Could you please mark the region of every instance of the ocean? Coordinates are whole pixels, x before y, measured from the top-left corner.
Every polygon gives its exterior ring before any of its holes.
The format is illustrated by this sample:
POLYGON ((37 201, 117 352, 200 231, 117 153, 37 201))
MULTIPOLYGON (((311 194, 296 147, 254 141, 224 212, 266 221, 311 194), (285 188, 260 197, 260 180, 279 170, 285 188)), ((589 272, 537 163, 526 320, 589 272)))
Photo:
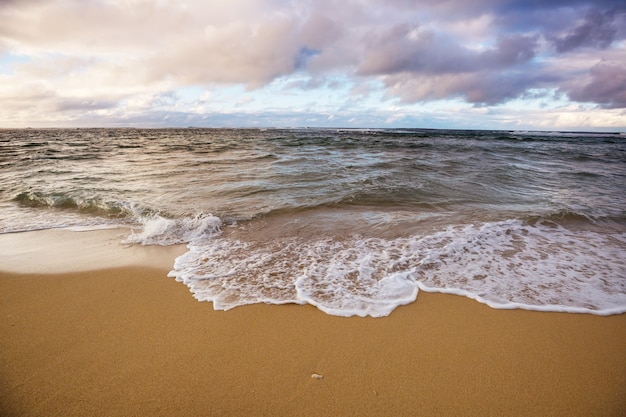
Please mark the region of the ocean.
POLYGON ((331 315, 387 316, 398 306, 414 302, 420 291, 460 294, 494 307, 607 315, 626 312, 626 135, 618 133, 483 131, 405 129, 0 129, 0 234, 57 228, 79 231, 119 227, 128 230, 121 245, 187 245, 187 251, 175 261, 168 276, 187 285, 198 300, 211 301, 217 310, 253 303, 308 303, 331 315))

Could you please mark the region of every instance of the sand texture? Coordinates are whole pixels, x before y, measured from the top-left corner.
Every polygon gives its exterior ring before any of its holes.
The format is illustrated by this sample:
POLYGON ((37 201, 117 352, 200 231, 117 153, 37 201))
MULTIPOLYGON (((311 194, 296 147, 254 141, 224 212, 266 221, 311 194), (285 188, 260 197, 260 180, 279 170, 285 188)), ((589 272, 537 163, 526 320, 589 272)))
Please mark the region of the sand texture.
POLYGON ((497 310, 458 296, 420 293, 417 303, 400 308, 384 319, 330 317, 310 306, 287 305, 279 306, 257 305, 237 308, 226 312, 214 311, 210 303, 198 303, 183 285, 166 276, 167 270, 139 267, 122 268, 43 275, 0 272, 0 411, 2 416, 476 416, 622 416, 626 414, 626 315, 603 317, 588 315, 497 310))

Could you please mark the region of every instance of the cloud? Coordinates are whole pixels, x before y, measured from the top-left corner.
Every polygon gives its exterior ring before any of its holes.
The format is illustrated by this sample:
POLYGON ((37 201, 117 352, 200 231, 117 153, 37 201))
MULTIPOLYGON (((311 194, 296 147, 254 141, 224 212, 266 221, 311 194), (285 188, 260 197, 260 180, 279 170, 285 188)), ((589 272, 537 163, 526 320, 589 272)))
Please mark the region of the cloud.
POLYGON ((568 95, 571 99, 576 101, 597 103, 607 108, 626 108, 626 65, 622 61, 622 65, 614 63, 610 64, 605 63, 601 63, 594 66, 589 70, 589 79, 580 85, 573 86, 566 90, 568 95))
POLYGON ((254 24, 242 21, 237 21, 218 27, 207 25, 193 44, 177 39, 170 41, 165 49, 145 60, 151 74, 151 82, 169 77, 185 84, 242 83, 254 88, 268 83, 279 76, 294 72, 299 61, 301 48, 292 36, 294 23, 290 18, 274 17, 254 24))
POLYGON ((456 41, 436 34, 430 31, 403 25, 399 25, 384 33, 370 34, 365 42, 367 51, 357 72, 361 75, 375 75, 382 76, 390 95, 399 96, 404 102, 411 102, 460 96, 473 103, 493 104, 515 97, 524 92, 527 87, 535 85, 539 78, 525 70, 533 68, 526 65, 534 58, 538 44, 537 36, 513 35, 499 36, 492 47, 482 50, 475 50, 464 46, 456 41))
POLYGON ((512 35, 498 37, 496 45, 489 49, 482 51, 475 51, 429 31, 420 31, 404 24, 393 28, 387 33, 373 40, 365 41, 367 51, 359 69, 359 73, 365 75, 383 75, 404 72, 439 74, 454 73, 465 73, 486 70, 497 70, 528 62, 534 57, 537 44, 536 37, 512 35))
MULTIPOLYGON (((594 104, 602 108, 626 108, 623 58, 626 54, 626 7, 619 0, 441 0, 437 2, 422 0, 275 0, 184 1, 164 0, 0 0, 0 97, 5 104, 0 113, 0 122, 35 117, 75 120, 81 115, 132 113, 136 103, 163 112, 163 102, 155 99, 184 88, 201 88, 207 92, 235 85, 244 86, 255 106, 263 101, 252 95, 280 80, 295 95, 310 95, 310 100, 281 98, 285 110, 304 111, 299 102, 315 103, 322 94, 347 94, 337 99, 337 110, 369 97, 384 97, 378 104, 380 110, 391 104, 402 106, 458 99, 472 106, 500 106, 512 100, 560 90, 570 101, 594 104), (376 94, 364 93, 363 85, 377 85, 376 94), (25 57, 20 63, 12 57, 25 57)), ((184 99, 175 95, 170 98, 172 108, 184 99)), ((388 114, 376 120, 389 120, 388 114)), ((345 121, 359 118, 352 114, 345 121)))
POLYGON ((538 86, 545 87, 550 85, 549 80, 546 76, 523 72, 495 72, 479 72, 459 74, 446 74, 426 76, 419 76, 409 73, 403 73, 385 78, 385 84, 389 95, 398 97, 405 103, 421 102, 435 100, 442 100, 450 98, 461 98, 470 103, 485 105, 493 105, 522 96, 529 88, 538 86))
POLYGON ((591 47, 604 49, 611 45, 615 38, 617 32, 613 24, 615 9, 603 12, 593 9, 587 14, 582 22, 573 28, 564 35, 554 40, 556 50, 561 53, 566 52, 581 47, 591 47))

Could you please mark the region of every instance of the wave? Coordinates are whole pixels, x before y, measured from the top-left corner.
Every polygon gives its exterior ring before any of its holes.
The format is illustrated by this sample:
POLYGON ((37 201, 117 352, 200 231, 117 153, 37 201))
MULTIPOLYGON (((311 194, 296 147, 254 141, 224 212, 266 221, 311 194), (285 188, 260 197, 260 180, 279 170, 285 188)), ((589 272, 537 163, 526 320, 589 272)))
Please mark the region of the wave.
POLYGON ((175 262, 171 275, 190 286, 199 299, 214 301, 216 307, 225 309, 252 302, 308 303, 332 314, 381 316, 415 299, 420 290, 459 293, 494 306, 604 313, 623 310, 625 301, 626 219, 622 189, 624 146, 603 144, 613 135, 547 135, 541 132, 503 132, 404 130, 316 130, 226 131, 159 130, 135 131, 112 130, 74 131, 47 131, 12 141, 1 167, 7 179, 2 194, 0 231, 69 226, 124 225, 132 230, 124 243, 143 245, 189 244, 189 251, 175 262), (98 166, 76 158, 103 159, 98 166), (45 158, 66 158, 53 164, 45 158), (27 145, 45 141, 44 147, 27 145))
POLYGON ((209 214, 199 213, 198 215, 179 218, 167 218, 157 214, 146 216, 141 216, 139 219, 142 225, 138 234, 135 230, 122 242, 128 244, 155 245, 163 246, 193 242, 197 244, 211 239, 221 234, 222 221, 217 217, 209 214))
POLYGON ((509 131, 508 134, 519 135, 525 135, 535 137, 544 137, 553 139, 556 138, 576 138, 581 137, 600 138, 604 138, 619 137, 621 132, 601 132, 579 131, 536 131, 520 130, 518 131, 509 131))
POLYGON ((529 215, 524 219, 529 225, 558 226, 575 229, 600 227, 607 224, 622 225, 626 224, 626 212, 622 211, 605 212, 595 207, 593 212, 581 211, 566 209, 558 210, 538 215, 529 215))
POLYGON ((212 238, 190 243, 188 252, 177 259, 169 275, 186 284, 199 300, 213 302, 214 308, 225 310, 241 305, 256 303, 309 303, 329 314, 344 316, 354 315, 379 317, 388 315, 397 307, 414 301, 420 290, 461 294, 497 308, 522 308, 532 310, 563 311, 604 315, 626 312, 626 233, 605 234, 587 231, 575 231, 539 222, 531 224, 518 219, 474 225, 456 225, 430 234, 388 239, 355 236, 309 237, 287 236, 265 240, 234 239, 215 233, 212 238))
POLYGON ((222 222, 219 218, 207 213, 185 214, 175 216, 154 210, 130 201, 108 200, 96 197, 81 197, 63 193, 45 193, 28 191, 19 193, 13 200, 26 207, 55 209, 68 214, 67 216, 56 216, 53 223, 47 222, 42 224, 32 223, 38 229, 85 226, 91 229, 98 226, 111 227, 109 220, 113 219, 118 226, 131 226, 131 234, 122 242, 126 244, 155 245, 171 245, 184 243, 197 242, 219 235, 222 222), (98 218, 104 219, 98 223, 98 218))
POLYGON ((76 210, 87 213, 112 217, 118 217, 134 213, 135 209, 131 203, 107 200, 96 197, 85 197, 75 196, 65 193, 46 193, 29 191, 27 192, 22 192, 15 196, 12 200, 23 206, 35 208, 47 208, 70 209, 76 210))
POLYGON ((528 223, 532 225, 538 224, 557 224, 559 225, 575 223, 594 223, 594 218, 590 215, 568 210, 560 210, 554 212, 538 215, 528 216, 528 223))

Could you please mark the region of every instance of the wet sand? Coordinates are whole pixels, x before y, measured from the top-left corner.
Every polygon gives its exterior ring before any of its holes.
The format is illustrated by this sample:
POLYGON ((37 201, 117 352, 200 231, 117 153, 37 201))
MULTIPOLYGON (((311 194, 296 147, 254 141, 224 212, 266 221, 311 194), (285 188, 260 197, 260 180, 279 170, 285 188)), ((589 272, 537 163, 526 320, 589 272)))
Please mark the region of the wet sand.
POLYGON ((626 410, 626 315, 603 317, 588 315, 497 310, 459 296, 420 293, 417 303, 400 308, 384 319, 331 317, 309 306, 244 306, 226 312, 214 311, 210 303, 198 303, 183 285, 166 276, 167 270, 139 266, 48 275, 0 273, 0 405, 3 416, 229 416, 240 415, 293 416, 378 416, 539 415, 562 416, 621 416, 626 410))
POLYGON ((198 303, 184 285, 165 275, 184 247, 120 247, 118 231, 81 232, 49 231, 0 236, 0 416, 488 416, 622 416, 626 414, 626 314, 605 317, 580 314, 534 312, 518 310, 496 310, 472 300, 454 295, 420 293, 416 303, 399 308, 386 318, 346 318, 330 316, 308 305, 258 305, 239 307, 229 311, 214 311, 210 303, 198 303))

